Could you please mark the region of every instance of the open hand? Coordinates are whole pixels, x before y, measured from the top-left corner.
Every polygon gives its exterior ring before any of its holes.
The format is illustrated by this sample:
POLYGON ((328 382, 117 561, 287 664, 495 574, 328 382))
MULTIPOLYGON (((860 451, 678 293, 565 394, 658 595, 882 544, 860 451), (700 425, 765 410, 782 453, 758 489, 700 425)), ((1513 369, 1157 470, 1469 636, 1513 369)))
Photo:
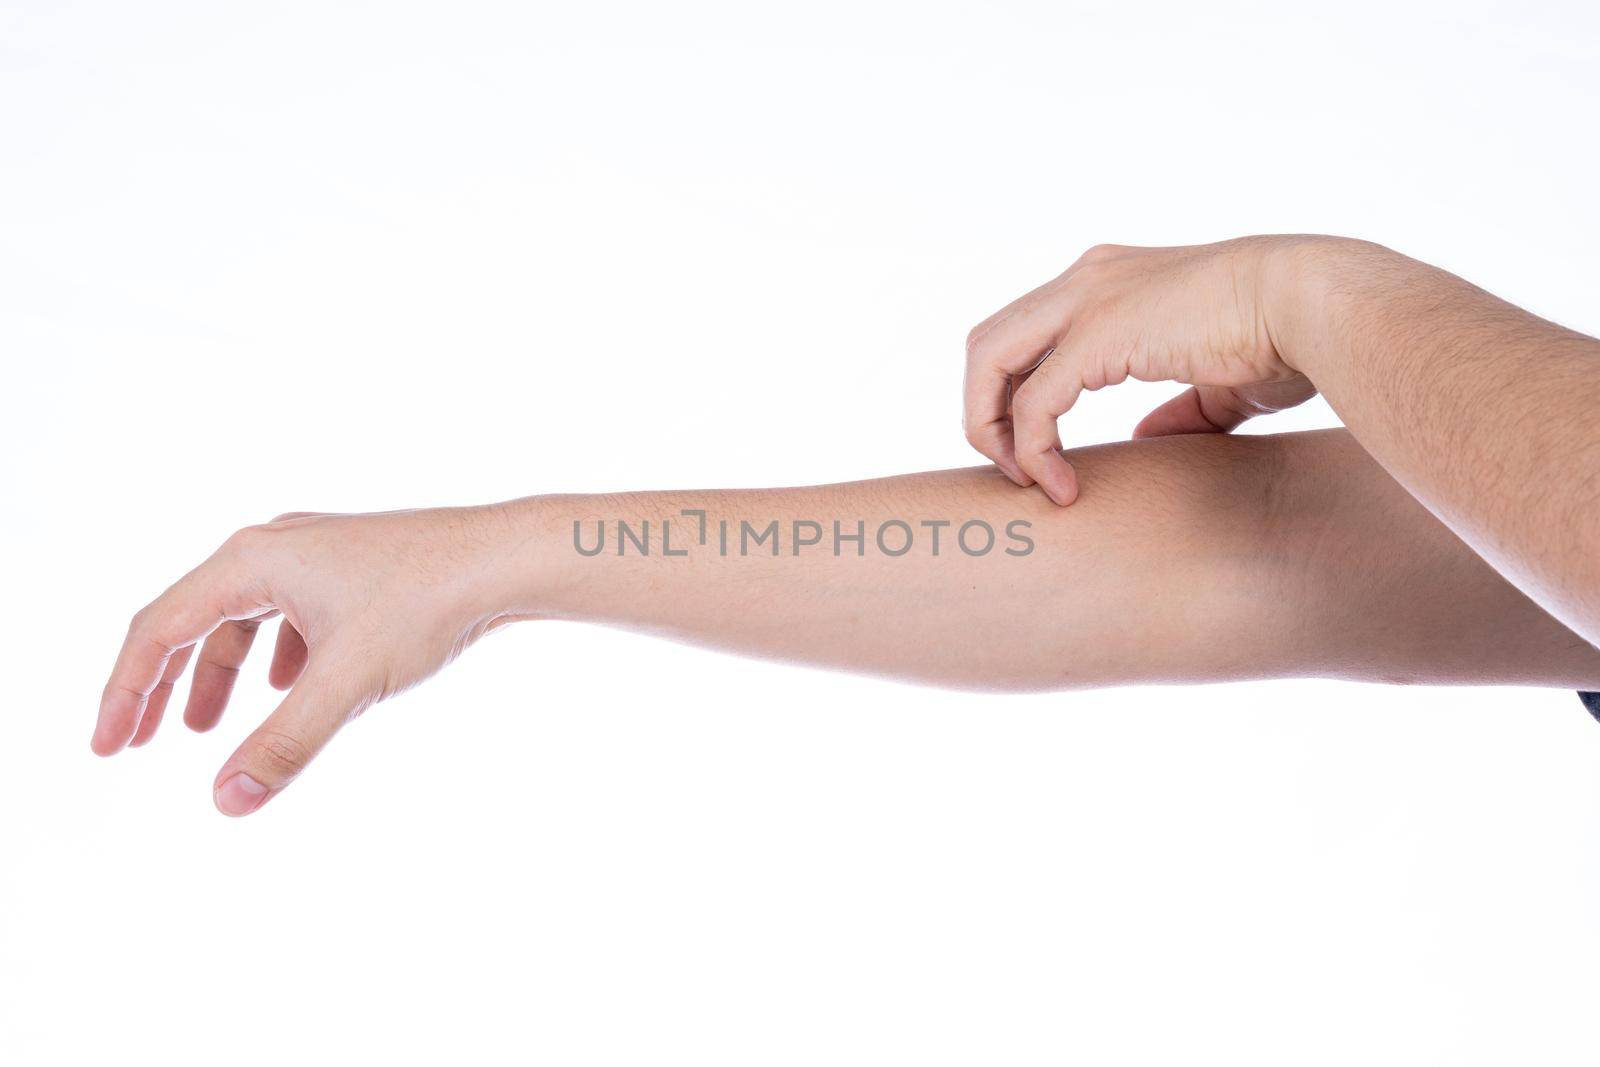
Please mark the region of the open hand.
POLYGON ((494 596, 495 536, 504 525, 494 508, 418 510, 364 515, 293 514, 237 532, 213 555, 135 615, 102 699, 91 747, 102 756, 145 743, 155 734, 170 696, 198 644, 199 654, 183 720, 198 732, 216 726, 261 623, 282 615, 269 682, 291 692, 225 763, 212 786, 216 805, 225 814, 239 816, 253 812, 295 778, 340 727, 374 703, 417 683, 441 668, 503 617, 490 606, 494 596))

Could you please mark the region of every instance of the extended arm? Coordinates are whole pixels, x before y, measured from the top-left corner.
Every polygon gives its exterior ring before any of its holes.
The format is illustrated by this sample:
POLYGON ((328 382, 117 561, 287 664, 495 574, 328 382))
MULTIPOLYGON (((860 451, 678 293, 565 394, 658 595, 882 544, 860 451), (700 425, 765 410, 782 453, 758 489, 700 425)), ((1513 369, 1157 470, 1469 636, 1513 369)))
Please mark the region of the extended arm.
POLYGON ((1495 574, 1377 467, 1341 430, 1270 438, 1179 437, 1079 450, 1072 460, 1094 476, 1076 507, 1059 510, 1035 490, 1020 490, 990 467, 814 488, 538 497, 483 508, 288 518, 242 532, 136 617, 103 701, 94 747, 104 755, 149 738, 194 644, 204 638, 185 718, 196 729, 214 725, 259 622, 280 610, 285 617, 271 678, 293 692, 226 763, 215 784, 222 810, 243 815, 285 786, 344 722, 377 700, 424 679, 489 629, 519 618, 567 619, 617 625, 750 654, 962 687, 1032 689, 1308 675, 1432 682, 1600 686, 1600 656, 1495 574))

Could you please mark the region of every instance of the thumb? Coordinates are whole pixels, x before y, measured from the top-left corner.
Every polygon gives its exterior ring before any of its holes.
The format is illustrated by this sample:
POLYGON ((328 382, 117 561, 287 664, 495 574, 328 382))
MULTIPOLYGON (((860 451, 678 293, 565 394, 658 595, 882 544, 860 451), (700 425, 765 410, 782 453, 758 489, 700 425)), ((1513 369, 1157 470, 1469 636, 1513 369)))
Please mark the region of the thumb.
POLYGON ((1234 389, 1227 387, 1202 386, 1192 388, 1164 403, 1148 414, 1134 429, 1133 438, 1141 438, 1185 434, 1229 432, 1255 413, 1251 405, 1243 402, 1234 389))
POLYGON ((338 662, 338 658, 325 655, 313 661, 280 706, 244 741, 219 771, 214 783, 214 803, 223 814, 236 817, 252 813, 291 783, 341 728, 372 702, 366 690, 328 664, 338 662))

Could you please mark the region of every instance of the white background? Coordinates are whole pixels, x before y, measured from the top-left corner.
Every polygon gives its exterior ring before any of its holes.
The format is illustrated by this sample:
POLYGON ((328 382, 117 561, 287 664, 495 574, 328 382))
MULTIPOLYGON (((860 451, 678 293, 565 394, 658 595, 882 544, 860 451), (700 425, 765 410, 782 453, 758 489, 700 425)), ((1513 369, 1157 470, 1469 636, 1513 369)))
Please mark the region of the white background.
MULTIPOLYGON (((365 717, 261 815, 231 822, 209 802, 214 770, 274 701, 259 654, 218 731, 192 736, 173 712, 151 747, 101 762, 87 748, 97 697, 129 614, 238 527, 290 509, 353 510, 496 499, 540 491, 808 483, 973 463, 958 428, 961 343, 967 327, 1100 241, 1176 244, 1287 229, 1363 235, 1439 263, 1569 326, 1599 331, 1600 15, 1592 3, 1296 4, 671 5, 0 2, 0 544, 4 550, 4 768, 0 775, 0 1062, 49 1065, 148 1054, 165 1064, 408 1060, 581 1064, 1594 1063, 1600 1056, 1600 730, 1568 692, 1375 688, 1317 681, 1028 697, 959 695, 749 662, 589 628, 527 625, 486 641, 438 679, 365 717)), ((1069 444, 1118 438, 1172 387, 1131 385, 1089 398, 1062 428, 1069 444)), ((1261 430, 1331 423, 1315 406, 1261 430)))

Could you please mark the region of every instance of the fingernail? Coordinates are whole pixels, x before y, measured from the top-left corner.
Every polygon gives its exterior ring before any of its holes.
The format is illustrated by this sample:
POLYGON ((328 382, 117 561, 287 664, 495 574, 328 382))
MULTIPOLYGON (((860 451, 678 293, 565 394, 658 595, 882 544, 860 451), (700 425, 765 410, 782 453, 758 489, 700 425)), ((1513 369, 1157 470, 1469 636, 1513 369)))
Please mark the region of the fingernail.
POLYGON ((216 791, 216 804, 223 813, 230 816, 243 816, 255 810, 265 799, 268 791, 266 787, 244 772, 239 772, 227 779, 216 791))

